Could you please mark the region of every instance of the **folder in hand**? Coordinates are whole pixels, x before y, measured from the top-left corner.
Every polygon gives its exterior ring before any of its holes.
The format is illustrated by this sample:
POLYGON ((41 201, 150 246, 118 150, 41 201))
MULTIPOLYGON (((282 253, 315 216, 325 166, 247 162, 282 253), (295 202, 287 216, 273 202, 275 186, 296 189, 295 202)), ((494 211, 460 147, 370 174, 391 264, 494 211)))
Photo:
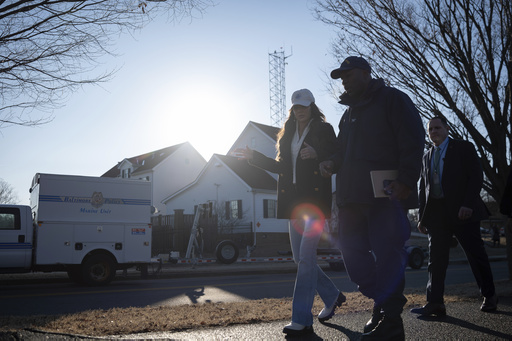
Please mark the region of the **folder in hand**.
POLYGON ((376 170, 374 171, 370 171, 370 174, 375 198, 380 198, 389 197, 389 194, 385 194, 384 188, 388 185, 384 185, 384 182, 396 180, 398 176, 398 170, 376 170))

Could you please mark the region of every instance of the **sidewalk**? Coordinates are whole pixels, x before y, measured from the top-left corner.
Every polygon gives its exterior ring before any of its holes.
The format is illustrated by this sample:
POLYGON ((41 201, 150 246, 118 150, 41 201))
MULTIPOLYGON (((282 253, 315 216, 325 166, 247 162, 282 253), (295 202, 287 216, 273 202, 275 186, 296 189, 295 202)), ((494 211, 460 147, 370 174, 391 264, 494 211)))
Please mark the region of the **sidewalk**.
MULTIPOLYGON (((492 313, 484 313, 479 310, 479 303, 469 302, 460 302, 447 305, 448 316, 442 320, 420 319, 406 310, 402 315, 407 340, 512 340, 512 297, 500 297, 499 311, 492 313)), ((281 340, 285 338, 281 328, 290 321, 277 321, 277 322, 242 325, 236 325, 225 327, 200 329, 171 333, 151 333, 115 336, 108 337, 111 339, 130 340, 153 340, 157 339, 178 340, 281 340)), ((300 340, 360 340, 363 327, 370 317, 370 312, 336 315, 325 324, 321 324, 316 320, 313 325, 315 333, 308 336, 300 338, 300 340)))
MULTIPOLYGON (((448 317, 440 319, 421 319, 405 310, 402 316, 407 340, 512 340, 512 297, 500 297, 500 303, 497 313, 484 313, 479 310, 479 302, 458 302, 447 304, 448 317)), ((49 340, 189 340, 284 340, 285 336, 282 332, 283 327, 289 320, 264 323, 258 323, 211 328, 202 328, 177 332, 165 332, 122 335, 115 335, 99 338, 94 338, 85 336, 42 333, 34 331, 24 331, 17 335, 17 339, 28 341, 49 340)), ((360 340, 363 326, 370 317, 370 312, 359 312, 336 315, 325 324, 321 324, 316 320, 313 325, 314 333, 297 339, 304 340, 360 340)))

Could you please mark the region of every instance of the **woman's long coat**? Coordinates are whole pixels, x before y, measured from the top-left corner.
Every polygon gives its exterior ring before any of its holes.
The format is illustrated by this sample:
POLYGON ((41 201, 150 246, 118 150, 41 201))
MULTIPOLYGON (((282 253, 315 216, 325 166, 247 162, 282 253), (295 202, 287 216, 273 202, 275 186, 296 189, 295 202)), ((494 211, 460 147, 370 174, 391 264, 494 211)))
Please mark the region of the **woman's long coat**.
POLYGON ((303 203, 311 204, 320 209, 326 219, 330 217, 332 201, 332 191, 331 178, 322 177, 319 170, 319 163, 326 160, 335 152, 336 140, 336 136, 331 125, 325 122, 317 121, 313 121, 301 147, 304 148, 306 143, 315 149, 317 155, 317 159, 301 159, 299 153, 296 163, 296 185, 293 184, 293 178, 291 148, 290 143, 282 143, 279 160, 272 159, 254 150, 254 156, 250 164, 271 172, 279 174, 278 181, 277 206, 277 218, 282 219, 303 218, 292 215, 294 208, 303 203))

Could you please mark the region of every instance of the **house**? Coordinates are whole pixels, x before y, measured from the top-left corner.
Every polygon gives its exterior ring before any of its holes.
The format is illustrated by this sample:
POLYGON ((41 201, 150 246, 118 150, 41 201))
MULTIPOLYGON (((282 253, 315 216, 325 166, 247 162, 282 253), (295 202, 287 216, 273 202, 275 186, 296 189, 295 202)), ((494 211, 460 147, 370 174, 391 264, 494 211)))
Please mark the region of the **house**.
MULTIPOLYGON (((274 174, 249 165, 246 160, 238 160, 234 157, 230 156, 236 148, 242 148, 246 146, 259 151, 273 159, 276 155, 276 136, 280 129, 250 121, 229 150, 226 156, 214 154, 205 168, 194 182, 165 198, 162 202, 167 206, 166 213, 171 214, 177 209, 183 209, 185 213, 193 213, 196 205, 213 201, 217 206, 224 205, 224 201, 241 200, 242 198, 235 199, 239 192, 245 193, 241 195, 247 200, 252 197, 249 193, 254 193, 261 190, 265 190, 271 195, 268 199, 276 200, 277 176, 274 174)), ((254 216, 249 212, 250 216, 244 216, 246 221, 257 223, 254 216)), ((252 203, 242 201, 241 203, 245 208, 252 207, 252 203)), ((272 226, 263 230, 272 231, 272 226)), ((223 211, 228 206, 222 206, 223 211)))
POLYGON ((166 208, 162 201, 172 193, 176 192, 195 180, 205 166, 207 162, 196 149, 188 142, 184 142, 176 145, 132 157, 126 158, 102 175, 102 177, 114 177, 140 179, 144 179, 152 183, 152 204, 161 212, 165 212, 166 208))
POLYGON ((243 148, 247 146, 252 149, 256 150, 269 157, 274 158, 277 153, 276 146, 277 138, 280 128, 270 126, 250 121, 234 143, 226 155, 230 155, 236 148, 243 148))
POLYGON ((195 181, 164 199, 162 203, 167 207, 166 214, 173 214, 174 210, 182 210, 186 214, 194 214, 195 207, 200 204, 211 203, 213 214, 217 214, 220 228, 225 225, 239 226, 241 230, 249 224, 256 238, 257 251, 262 249, 261 245, 273 249, 273 251, 289 249, 288 221, 283 219, 276 219, 277 175, 268 172, 250 165, 244 160, 239 160, 231 155, 236 148, 248 146, 272 158, 276 157, 276 138, 279 128, 268 126, 250 121, 226 155, 214 154, 195 181))
POLYGON ((183 210, 183 214, 193 214, 196 206, 203 204, 209 204, 218 218, 219 230, 231 229, 232 233, 249 232, 254 233, 256 249, 254 256, 260 254, 268 256, 268 248, 272 250, 272 254, 277 255, 277 251, 289 249, 288 240, 288 220, 276 219, 276 197, 277 181, 265 171, 250 165, 244 160, 238 160, 237 157, 214 154, 195 181, 162 201, 167 207, 167 214, 171 214, 176 210, 183 210), (259 247, 260 243, 264 247, 259 247))

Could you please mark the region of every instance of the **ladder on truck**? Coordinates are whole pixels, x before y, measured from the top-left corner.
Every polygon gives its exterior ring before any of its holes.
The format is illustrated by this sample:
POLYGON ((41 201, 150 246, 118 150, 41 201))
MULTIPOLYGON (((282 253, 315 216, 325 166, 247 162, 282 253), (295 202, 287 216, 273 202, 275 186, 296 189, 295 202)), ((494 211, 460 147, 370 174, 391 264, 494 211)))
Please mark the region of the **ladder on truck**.
POLYGON ((224 240, 218 243, 215 251, 216 259, 203 259, 202 255, 203 249, 202 229, 199 225, 199 220, 202 215, 210 213, 212 208, 208 203, 198 205, 196 210, 187 248, 184 259, 178 261, 179 253, 172 250, 168 258, 180 263, 190 263, 194 266, 200 263, 208 263, 217 261, 226 264, 230 264, 238 260, 239 250, 234 241, 228 240, 224 240))

